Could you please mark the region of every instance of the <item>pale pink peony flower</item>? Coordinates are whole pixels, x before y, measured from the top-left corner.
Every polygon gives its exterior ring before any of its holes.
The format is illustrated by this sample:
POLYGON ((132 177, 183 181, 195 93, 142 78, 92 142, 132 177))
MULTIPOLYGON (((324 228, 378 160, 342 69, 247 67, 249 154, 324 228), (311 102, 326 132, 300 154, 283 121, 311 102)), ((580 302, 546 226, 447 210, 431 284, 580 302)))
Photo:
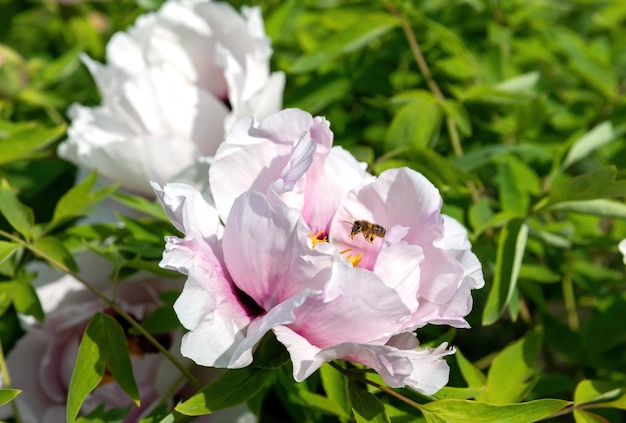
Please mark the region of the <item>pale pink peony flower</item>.
POLYGON ((484 286, 481 266, 471 249, 465 229, 455 220, 440 214, 441 198, 435 187, 418 173, 407 168, 388 170, 375 179, 346 151, 333 145, 328 122, 298 110, 284 110, 259 123, 248 117, 237 123, 217 152, 209 173, 215 209, 188 187, 172 186, 155 190, 178 229, 186 235, 184 239, 169 238, 162 265, 190 276, 175 308, 184 326, 191 330, 183 341, 183 353, 201 365, 239 367, 250 364, 252 348, 269 328, 287 348, 292 358, 295 380, 304 380, 326 361, 341 359, 372 366, 390 386, 411 386, 425 393, 434 393, 447 382, 448 368, 442 357, 450 352, 445 344, 436 349, 421 349, 412 331, 428 323, 468 327, 464 318, 472 309, 471 290, 484 286), (370 243, 360 233, 350 239, 351 225, 354 220, 365 220, 385 226, 387 233, 370 243), (220 216, 226 224, 221 244, 220 216))
MULTIPOLYGON (((80 283, 68 275, 38 289, 38 294, 46 315, 46 322, 33 324, 10 352, 7 358, 7 364, 12 380, 12 386, 24 391, 15 399, 22 421, 37 423, 65 421, 68 389, 81 338, 90 319, 95 313, 103 310, 103 303, 80 283)), ((100 404, 105 404, 106 409, 132 405, 125 422, 133 422, 163 400, 163 395, 176 385, 180 371, 152 346, 144 343, 137 343, 138 347, 131 352, 133 371, 140 393, 141 407, 137 407, 116 382, 106 380, 89 395, 81 410, 86 413, 93 410, 100 404)), ((116 290, 117 303, 127 312, 140 321, 158 305, 157 293, 168 287, 163 280, 148 279, 121 283, 116 290)), ((162 339, 175 349, 180 339, 179 335, 171 334, 162 339)), ((10 410, 7 406, 3 408, 4 414, 10 410)))
POLYGON ((250 114, 262 119, 281 108, 284 74, 269 72, 269 60, 272 53, 269 40, 264 32, 262 17, 258 8, 244 8, 241 15, 226 3, 197 0, 168 0, 159 11, 141 16, 130 30, 115 34, 107 46, 107 65, 102 65, 85 56, 83 60, 93 76, 102 95, 102 105, 91 108, 76 104, 68 111, 73 123, 68 130, 68 139, 59 146, 59 155, 81 167, 99 170, 100 174, 121 184, 123 188, 145 195, 153 195, 147 181, 154 180, 164 183, 172 180, 185 181, 201 184, 206 182, 207 157, 214 154, 226 131, 241 117, 250 114))
POLYGON ((368 174, 352 155, 339 147, 332 147, 333 135, 326 120, 295 109, 280 111, 259 123, 247 117, 237 123, 216 154, 209 173, 214 202, 224 222, 235 197, 248 190, 263 192, 289 206, 299 209, 312 234, 319 239, 326 239, 357 266, 374 272, 388 285, 402 291, 407 305, 414 315, 406 329, 415 329, 429 323, 469 327, 464 318, 473 308, 470 290, 481 288, 484 282, 480 263, 471 250, 466 231, 456 220, 440 213, 442 199, 437 189, 422 175, 407 168, 388 170, 376 178, 368 174), (360 234, 350 239, 351 225, 356 220, 366 220, 380 225, 388 230, 387 236, 370 244, 360 234))
POLYGON ((174 307, 181 322, 189 331, 183 338, 181 353, 203 366, 238 368, 251 364, 254 347, 270 329, 287 348, 293 361, 295 381, 303 381, 325 362, 337 359, 348 360, 370 366, 380 373, 387 384, 396 387, 408 385, 426 393, 434 393, 447 382, 449 369, 442 357, 451 353, 445 344, 435 349, 419 348, 415 336, 404 329, 412 316, 399 291, 385 283, 372 271, 354 266, 337 251, 314 242, 299 210, 269 199, 259 192, 247 191, 233 202, 225 227, 221 226, 217 211, 192 187, 181 184, 169 184, 162 189, 156 184, 152 185, 175 226, 185 234, 185 238, 169 237, 161 266, 189 275, 184 288, 174 307))

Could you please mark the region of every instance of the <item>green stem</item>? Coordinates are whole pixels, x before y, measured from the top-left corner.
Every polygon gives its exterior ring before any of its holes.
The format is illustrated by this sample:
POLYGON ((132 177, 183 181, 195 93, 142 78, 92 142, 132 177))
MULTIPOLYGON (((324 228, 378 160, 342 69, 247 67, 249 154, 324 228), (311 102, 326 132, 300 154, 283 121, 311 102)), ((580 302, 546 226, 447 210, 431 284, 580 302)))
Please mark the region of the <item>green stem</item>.
MULTIPOLYGON (((383 4, 396 18, 400 23, 407 39, 409 46, 420 71, 422 74, 430 90, 441 104, 445 101, 445 97, 436 82, 424 57, 414 32, 411 26, 394 5, 391 0, 383 0, 383 4)), ((461 157, 463 152, 457 127, 453 119, 446 115, 446 126, 449 134, 452 147, 454 152, 457 157, 461 157)))
POLYGON ((200 383, 182 363, 178 360, 149 333, 144 327, 125 311, 116 304, 114 300, 109 298, 103 293, 92 285, 78 274, 72 271, 63 263, 48 255, 44 252, 39 250, 24 240, 0 229, 0 235, 17 243, 20 244, 59 269, 63 271, 77 280, 81 283, 90 291, 104 302, 108 306, 124 319, 162 353, 168 360, 174 364, 196 389, 203 387, 200 383))
MULTIPOLYGON (((11 381, 9 371, 6 362, 3 347, 0 341, 0 371, 2 382, 2 386, 5 388, 11 388, 11 381)), ((23 423, 15 400, 11 401, 11 407, 13 411, 13 415, 16 423, 23 423)))

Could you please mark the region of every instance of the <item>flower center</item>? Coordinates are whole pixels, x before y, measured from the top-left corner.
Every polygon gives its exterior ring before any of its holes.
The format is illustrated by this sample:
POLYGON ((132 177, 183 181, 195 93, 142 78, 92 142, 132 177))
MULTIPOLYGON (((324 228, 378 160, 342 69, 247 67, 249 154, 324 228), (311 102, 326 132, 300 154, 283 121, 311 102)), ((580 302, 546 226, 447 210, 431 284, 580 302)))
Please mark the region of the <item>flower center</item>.
MULTIPOLYGON (((317 244, 324 242, 328 242, 328 233, 324 231, 320 231, 314 234, 309 232, 309 238, 311 241, 311 248, 314 249, 317 244)), ((354 266, 352 267, 357 267, 363 257, 363 253, 355 254, 347 254, 353 249, 349 248, 339 252, 354 266)))

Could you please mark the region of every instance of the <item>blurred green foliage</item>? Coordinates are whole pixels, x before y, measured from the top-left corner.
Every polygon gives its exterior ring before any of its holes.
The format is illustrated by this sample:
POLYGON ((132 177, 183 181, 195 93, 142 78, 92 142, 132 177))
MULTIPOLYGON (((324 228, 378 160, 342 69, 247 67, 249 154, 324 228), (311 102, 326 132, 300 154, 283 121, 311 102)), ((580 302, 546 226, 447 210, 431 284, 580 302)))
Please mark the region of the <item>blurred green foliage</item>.
MULTIPOLYGON (((408 166, 423 173, 438 187, 444 199, 444 211, 464 223, 485 272, 486 288, 475 293, 469 331, 426 326, 417 333, 422 341, 451 341, 462 353, 451 359, 451 383, 436 398, 476 398, 475 403, 434 402, 422 410, 424 421, 467 418, 471 421, 494 410, 475 407, 481 403, 504 404, 549 398, 585 403, 604 402, 604 408, 578 409, 571 414, 578 422, 625 421, 617 410, 626 410, 626 268, 616 247, 626 236, 626 3, 621 0, 483 0, 425 1, 274 0, 246 3, 261 6, 274 51, 272 67, 288 74, 284 105, 328 117, 337 143, 348 149, 375 174, 391 167, 408 166), (447 404, 444 414, 437 414, 437 404, 447 404)), ((85 2, 62 4, 52 0, 23 2, 0 0, 0 177, 3 181, 0 228, 63 257, 86 245, 112 260, 122 275, 138 269, 157 271, 163 235, 174 231, 147 200, 118 196, 117 200, 152 217, 142 219, 122 218, 125 227, 98 225, 71 226, 72 220, 88 213, 94 203, 110 195, 113 189, 90 193, 91 185, 72 195, 75 168, 57 158, 54 150, 68 122, 65 112, 70 103, 98 104, 99 94, 79 58, 81 51, 103 61, 106 42, 114 32, 128 27, 139 14, 158 8, 162 2, 154 0, 85 2)), ((281 404, 277 411, 263 410, 264 421, 347 421, 353 411, 358 421, 417 421, 414 412, 395 398, 331 375, 327 369, 298 386, 287 377, 272 376, 265 391, 248 401, 253 411, 269 400, 281 404)), ((10 347, 18 335, 15 309, 39 316, 32 289, 8 290, 8 283, 25 287, 32 278, 20 267, 34 256, 18 242, 3 240, 0 244, 0 284, 14 295, 0 302, 4 314, 0 328, 4 348, 10 347)), ((558 402, 536 402, 524 422, 547 417, 569 404, 558 402)), ((236 374, 219 382, 226 387, 238 380, 236 374)), ((421 404, 429 400, 411 393, 403 393, 421 404)), ((521 415, 513 407, 499 417, 521 415)), ((240 393, 245 400, 257 391, 240 393)))

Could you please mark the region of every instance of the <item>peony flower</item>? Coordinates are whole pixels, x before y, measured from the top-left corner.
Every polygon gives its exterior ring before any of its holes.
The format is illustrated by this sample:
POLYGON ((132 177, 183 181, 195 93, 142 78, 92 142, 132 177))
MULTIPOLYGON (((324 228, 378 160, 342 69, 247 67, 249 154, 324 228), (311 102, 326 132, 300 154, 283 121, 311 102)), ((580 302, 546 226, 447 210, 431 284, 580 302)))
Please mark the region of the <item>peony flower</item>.
POLYGON ((621 241, 618 246, 619 251, 621 252, 623 256, 624 264, 626 264, 626 239, 625 239, 621 241))
MULTIPOLYGON (((12 387, 24 390, 15 400, 22 420, 35 423, 65 421, 68 389, 81 338, 92 315, 104 308, 102 302, 72 277, 66 276, 37 290, 46 315, 45 322, 31 326, 7 357, 7 364, 12 380, 12 387)), ((107 409, 128 406, 132 406, 124 422, 133 422, 163 400, 163 396, 176 382, 179 371, 150 345, 143 343, 140 338, 129 335, 129 343, 135 345, 131 350, 131 361, 141 400, 141 407, 136 407, 115 381, 105 377, 99 386, 87 398, 82 408, 85 413, 92 411, 100 404, 105 404, 107 409)), ((120 284, 116 290, 117 303, 127 312, 140 320, 158 305, 157 292, 165 287, 159 280, 139 280, 120 284)), ((168 334, 163 341, 172 344, 178 341, 168 334)))
POLYGON ((332 133, 326 120, 298 110, 284 110, 258 123, 247 117, 237 123, 216 154, 209 175, 215 209, 190 187, 175 185, 154 188, 170 217, 185 238, 169 237, 161 266, 189 275, 175 309, 182 323, 190 331, 183 340, 182 354, 202 365, 224 367, 242 367, 252 362, 251 350, 270 328, 291 354, 295 380, 302 381, 327 361, 338 359, 362 363, 375 369, 391 387, 410 386, 425 393, 434 393, 447 382, 448 368, 442 357, 453 352, 445 344, 435 349, 422 349, 412 332, 428 323, 460 327, 469 327, 464 318, 472 309, 471 290, 484 286, 481 265, 473 253, 465 230, 458 222, 440 213, 442 200, 436 188, 420 174, 407 168, 387 170, 377 178, 366 173, 363 166, 342 148, 332 146, 332 133), (384 227, 384 236, 372 237, 368 231, 353 233, 352 226, 356 220, 384 227))
POLYGON ((216 154, 209 173, 214 203, 222 219, 226 221, 234 198, 249 190, 263 192, 287 205, 298 209, 316 240, 326 240, 344 254, 354 265, 375 272, 387 285, 404 290, 403 297, 414 315, 406 328, 412 330, 429 323, 469 327, 464 318, 472 309, 471 290, 481 288, 484 284, 480 262, 472 252, 466 231, 456 220, 440 213, 442 199, 437 189, 421 174, 406 168, 385 171, 377 178, 369 175, 353 156, 339 147, 332 147, 333 135, 326 120, 295 109, 280 111, 257 124, 252 118, 245 118, 237 123, 216 154), (358 219, 378 224, 388 230, 387 237, 369 243, 359 234, 351 238, 350 225, 358 219))
POLYGON ((261 119, 281 108, 284 74, 269 72, 270 43, 264 32, 262 17, 258 8, 244 8, 241 15, 226 3, 192 0, 168 0, 159 11, 141 16, 129 31, 114 34, 107 47, 107 65, 102 65, 85 56, 83 60, 94 78, 102 96, 102 105, 91 108, 73 104, 69 111, 72 123, 68 131, 68 139, 59 146, 59 155, 81 167, 98 170, 102 176, 121 183, 122 187, 146 195, 153 195, 147 181, 154 180, 164 183, 173 179, 197 183, 206 181, 207 157, 214 154, 226 131, 242 116, 251 114, 261 119))
POLYGON ((398 387, 407 385, 426 393, 434 393, 447 382, 449 369, 442 357, 451 353, 446 344, 434 349, 420 348, 415 336, 404 329, 412 316, 402 296, 403 292, 386 284, 373 271, 355 266, 327 243, 315 243, 299 210, 274 201, 259 192, 249 191, 235 199, 224 228, 220 223, 217 211, 192 186, 168 183, 163 189, 157 184, 152 185, 173 223, 185 236, 168 238, 161 266, 189 275, 184 288, 174 307, 181 322, 189 331, 183 338, 181 353, 203 366, 238 368, 251 364, 254 347, 270 329, 287 348, 293 362, 295 381, 302 381, 318 369, 324 362, 339 359, 365 364, 376 370, 390 386, 398 387))

